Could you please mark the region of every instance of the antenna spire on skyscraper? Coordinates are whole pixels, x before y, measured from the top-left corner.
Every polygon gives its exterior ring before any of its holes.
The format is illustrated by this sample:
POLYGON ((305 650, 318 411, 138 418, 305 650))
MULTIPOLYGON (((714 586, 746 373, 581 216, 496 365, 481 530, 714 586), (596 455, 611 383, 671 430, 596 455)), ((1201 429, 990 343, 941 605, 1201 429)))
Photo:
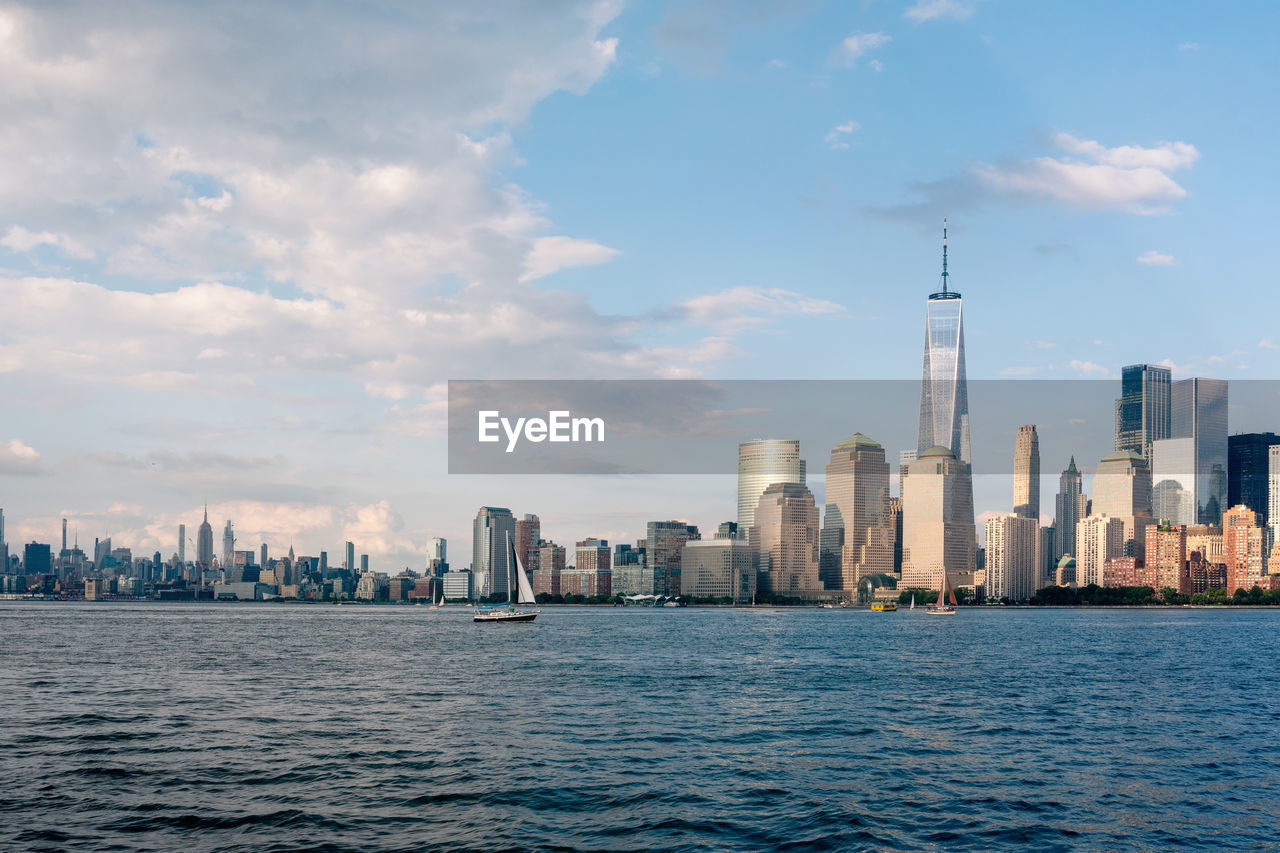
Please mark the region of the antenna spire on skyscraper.
POLYGON ((944 216, 944 229, 942 259, 942 289, 943 293, 948 293, 948 287, 947 252, 947 218, 944 216))

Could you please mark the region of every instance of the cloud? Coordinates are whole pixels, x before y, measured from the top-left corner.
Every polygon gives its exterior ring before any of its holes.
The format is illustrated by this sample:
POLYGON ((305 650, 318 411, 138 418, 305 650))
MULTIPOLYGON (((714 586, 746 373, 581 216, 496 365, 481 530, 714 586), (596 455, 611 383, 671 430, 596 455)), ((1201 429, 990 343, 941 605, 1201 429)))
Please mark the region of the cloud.
POLYGON ((884 65, 879 59, 870 59, 867 66, 873 71, 878 73, 884 70, 884 65))
POLYGON ((1028 366, 1011 366, 1003 368, 999 371, 999 375, 1006 376, 1022 376, 1031 374, 1036 372, 1036 368, 1028 366))
POLYGON ((534 239, 532 249, 525 259, 521 281, 529 281, 549 275, 561 269, 572 267, 596 265, 608 262, 619 254, 618 250, 603 246, 588 240, 557 236, 534 239))
POLYGON ((0 444, 0 475, 34 475, 42 472, 41 456, 38 451, 18 439, 14 438, 4 444, 0 444))
POLYGON ((1193 52, 1201 50, 1201 46, 1198 42, 1190 41, 1181 43, 1178 46, 1178 50, 1182 52, 1193 52))
POLYGON ((979 207, 991 203, 1052 203, 1085 210, 1153 214, 1170 212, 1174 203, 1186 197, 1187 191, 1168 174, 1192 166, 1201 156, 1195 146, 1184 142, 1162 142, 1150 147, 1128 145, 1111 148, 1061 132, 1053 137, 1054 146, 1072 156, 1044 156, 1023 160, 1007 160, 997 165, 979 162, 962 175, 935 181, 913 183, 910 188, 923 197, 923 201, 869 209, 875 215, 917 222, 940 208, 952 210, 979 207))
POLYGON ((34 232, 14 224, 0 241, 0 245, 17 252, 29 252, 43 245, 56 247, 69 257, 80 259, 88 259, 94 256, 93 250, 82 245, 65 234, 46 231, 34 232))
POLYGON ((967 20, 975 11, 971 4, 959 2, 955 0, 918 0, 915 4, 904 12, 903 16, 918 23, 941 18, 949 18, 957 20, 967 20))
POLYGON ((844 39, 837 48, 833 58, 835 64, 845 67, 852 67, 860 57, 870 51, 881 47, 892 41, 892 37, 882 32, 855 32, 844 39))
POLYGON ((691 323, 730 329, 765 324, 770 317, 780 315, 824 315, 844 312, 844 307, 836 303, 779 288, 736 287, 688 300, 679 307, 682 318, 691 323))
POLYGON ((1273 350, 1280 349, 1280 346, 1275 343, 1272 338, 1268 337, 1258 341, 1257 347, 1262 349, 1273 350))
POLYGON ((1155 266, 1173 266, 1176 262, 1173 256, 1159 252, 1155 250, 1150 250, 1136 257, 1136 261, 1141 264, 1155 266))
POLYGON ((849 144, 844 138, 862 128, 857 121, 851 119, 836 126, 829 131, 823 139, 834 150, 849 149, 849 144))
POLYGON ((1102 378, 1109 378, 1113 376, 1113 372, 1104 366, 1091 361, 1071 360, 1068 365, 1070 370, 1089 376, 1096 376, 1102 378))

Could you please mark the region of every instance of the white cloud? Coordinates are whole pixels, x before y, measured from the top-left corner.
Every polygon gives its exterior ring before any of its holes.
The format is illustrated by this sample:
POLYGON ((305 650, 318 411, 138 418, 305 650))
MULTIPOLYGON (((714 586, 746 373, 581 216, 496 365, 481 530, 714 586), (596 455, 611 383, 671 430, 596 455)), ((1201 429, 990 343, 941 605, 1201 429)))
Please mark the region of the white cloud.
POLYGON ((46 231, 34 232, 14 224, 0 241, 0 245, 17 252, 29 252, 43 245, 55 246, 68 256, 79 259, 88 259, 94 256, 93 250, 82 245, 65 234, 46 231))
POLYGON ((959 2, 955 0, 919 0, 904 12, 903 17, 910 19, 918 23, 941 18, 949 18, 957 20, 966 20, 973 14, 974 10, 972 4, 959 2))
POLYGON ((38 451, 15 437, 4 444, 0 444, 0 475, 30 475, 39 473, 42 469, 41 456, 38 451))
POLYGON ((1270 337, 1261 339, 1257 346, 1262 349, 1275 350, 1280 348, 1270 337))
POLYGON ((861 125, 856 121, 852 119, 836 126, 829 131, 823 139, 832 149, 848 149, 849 145, 845 138, 849 135, 861 129, 861 125))
POLYGON ((1000 370, 998 375, 1009 376, 1022 376, 1032 374, 1036 372, 1036 368, 1028 366, 1010 366, 1000 370))
POLYGON ((780 315, 821 315, 844 312, 844 308, 840 304, 779 288, 736 287, 687 300, 681 307, 688 322, 730 329, 765 324, 770 317, 780 315))
POLYGON ((882 32, 865 33, 861 32, 855 32, 844 39, 837 49, 834 60, 839 65, 850 67, 867 52, 881 47, 892 41, 892 37, 882 32))
POLYGON ((1182 52, 1194 52, 1200 50, 1201 46, 1198 42, 1191 41, 1178 44, 1178 50, 1182 52))
POLYGON ((867 66, 873 71, 878 73, 884 70, 884 63, 877 59, 870 59, 867 66))
POLYGON ((1148 250, 1136 258, 1136 261, 1141 264, 1155 266, 1172 266, 1176 263, 1175 258, 1171 255, 1165 254, 1155 250, 1148 250))
POLYGON ((1068 365, 1071 370, 1088 376, 1109 377, 1113 375, 1111 370, 1104 366, 1091 361, 1071 360, 1068 365))
POLYGON ((1053 139, 1059 148, 1084 159, 1045 157, 998 166, 981 163, 974 172, 979 183, 990 191, 1027 200, 1048 200, 1088 209, 1119 209, 1139 213, 1167 212, 1172 204, 1188 195, 1186 190, 1170 177, 1168 172, 1191 166, 1201 156, 1195 146, 1182 142, 1160 143, 1153 147, 1123 146, 1108 148, 1095 141, 1078 139, 1062 132, 1053 139))
POLYGON ((520 279, 526 281, 541 278, 564 268, 596 265, 608 262, 619 254, 618 250, 601 245, 588 240, 556 236, 535 239, 531 250, 524 262, 524 271, 520 279))

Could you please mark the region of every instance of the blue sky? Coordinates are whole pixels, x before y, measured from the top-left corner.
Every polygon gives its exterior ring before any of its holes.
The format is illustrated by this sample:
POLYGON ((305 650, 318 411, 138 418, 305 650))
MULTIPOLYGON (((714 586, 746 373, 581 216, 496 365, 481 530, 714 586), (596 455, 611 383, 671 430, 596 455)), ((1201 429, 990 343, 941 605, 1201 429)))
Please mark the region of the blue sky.
MULTIPOLYGON (((449 478, 443 446, 444 384, 451 377, 913 378, 918 375, 925 295, 937 285, 941 218, 950 217, 953 285, 965 294, 970 377, 1108 378, 1125 363, 1169 361, 1178 376, 1275 377, 1280 344, 1267 294, 1273 274, 1277 9, 1269 4, 1060 4, 935 0, 917 3, 609 3, 455 6, 317 4, 303 17, 291 8, 0 4, 0 290, 7 308, 0 332, 0 496, 11 542, 53 539, 62 514, 88 539, 108 533, 143 553, 173 551, 176 523, 197 524, 204 499, 249 542, 335 553, 349 537, 382 569, 421 565, 428 537, 443 534, 465 562, 474 507, 492 503, 542 515, 545 535, 565 543, 591 535, 633 541, 649 518, 681 517, 709 527, 734 515, 733 478, 449 478)), ((978 496, 978 510, 1008 510, 995 486, 978 496)), ((818 472, 829 448, 805 448, 818 472)))

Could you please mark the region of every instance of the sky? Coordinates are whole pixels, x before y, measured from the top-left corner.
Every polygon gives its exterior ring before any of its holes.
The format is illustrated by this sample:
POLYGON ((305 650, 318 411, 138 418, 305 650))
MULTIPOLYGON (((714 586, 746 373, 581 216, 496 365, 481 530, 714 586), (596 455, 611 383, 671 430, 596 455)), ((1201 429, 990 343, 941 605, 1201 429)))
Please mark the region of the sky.
MULTIPOLYGON (((488 504, 541 515, 544 536, 566 545, 589 536, 633 542, 649 519, 681 518, 711 529, 737 511, 734 476, 449 476, 444 432, 448 379, 621 378, 911 379, 919 376, 925 298, 938 284, 941 219, 950 219, 950 284, 963 292, 970 378, 1115 379, 1124 363, 1169 363, 1176 376, 1273 379, 1280 370, 1272 284, 1279 9, 1271 4, 1021 3, 1003 0, 876 2, 178 4, 125 2, 0 3, 0 499, 9 543, 56 542, 62 516, 83 546, 104 535, 140 554, 176 552, 179 522, 193 535, 206 501, 216 533, 231 518, 241 547, 336 556, 350 539, 378 571, 423 567, 429 538, 446 536, 453 565, 467 564, 475 508, 488 504)), ((1008 485, 978 487, 978 512, 1009 511, 1008 485)), ((826 447, 804 448, 820 504, 826 447)), ((1066 460, 1044 458, 1043 507, 1066 460)))

